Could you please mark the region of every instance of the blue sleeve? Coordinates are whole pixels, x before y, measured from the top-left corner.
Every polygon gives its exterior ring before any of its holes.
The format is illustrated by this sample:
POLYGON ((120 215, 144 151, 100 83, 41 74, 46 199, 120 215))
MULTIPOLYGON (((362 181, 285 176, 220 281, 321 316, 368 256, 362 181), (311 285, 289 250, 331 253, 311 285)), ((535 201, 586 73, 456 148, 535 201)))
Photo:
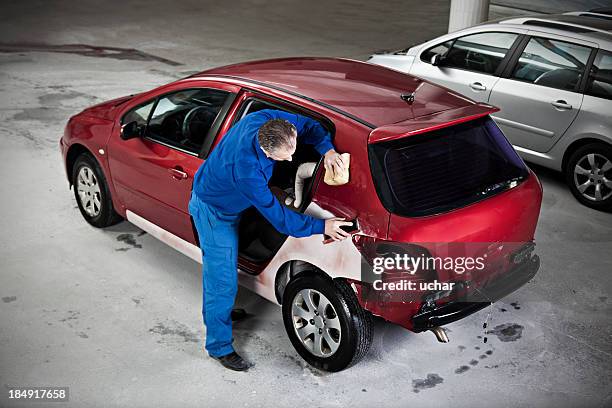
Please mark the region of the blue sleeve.
POLYGON ((329 150, 334 149, 329 132, 316 120, 301 115, 278 110, 265 109, 259 112, 265 113, 269 119, 283 119, 288 121, 296 127, 299 141, 304 143, 313 145, 318 152, 323 156, 329 150))
POLYGON ((251 168, 248 176, 238 176, 236 180, 238 190, 279 232, 296 237, 306 237, 315 234, 323 234, 325 220, 315 218, 311 216, 295 212, 280 204, 276 197, 271 192, 265 180, 264 174, 259 170, 251 168))

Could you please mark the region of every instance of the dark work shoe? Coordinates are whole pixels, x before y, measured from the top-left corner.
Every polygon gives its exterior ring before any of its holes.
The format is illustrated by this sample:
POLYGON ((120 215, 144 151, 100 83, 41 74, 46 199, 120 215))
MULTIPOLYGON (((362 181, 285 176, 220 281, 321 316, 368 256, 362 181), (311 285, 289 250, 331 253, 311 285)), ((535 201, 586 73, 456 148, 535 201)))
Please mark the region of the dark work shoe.
POLYGON ((247 371, 252 365, 235 352, 231 353, 221 357, 212 357, 217 360, 225 367, 231 370, 238 371, 247 371))
POLYGON ((240 308, 236 308, 231 311, 231 320, 234 321, 239 321, 244 319, 249 316, 245 309, 240 308))

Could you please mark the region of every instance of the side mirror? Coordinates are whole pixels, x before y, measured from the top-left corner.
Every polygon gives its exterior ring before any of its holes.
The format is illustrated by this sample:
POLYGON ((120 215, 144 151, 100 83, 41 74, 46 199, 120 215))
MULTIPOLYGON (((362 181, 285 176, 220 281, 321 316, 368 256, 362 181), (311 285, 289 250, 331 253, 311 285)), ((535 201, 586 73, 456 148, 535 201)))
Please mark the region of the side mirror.
POLYGON ((143 136, 142 135, 142 129, 135 120, 124 125, 122 125, 120 135, 122 140, 127 140, 143 136))
POLYGON ((431 64, 434 66, 440 66, 442 63, 444 58, 443 57, 441 54, 434 54, 431 58, 431 64))

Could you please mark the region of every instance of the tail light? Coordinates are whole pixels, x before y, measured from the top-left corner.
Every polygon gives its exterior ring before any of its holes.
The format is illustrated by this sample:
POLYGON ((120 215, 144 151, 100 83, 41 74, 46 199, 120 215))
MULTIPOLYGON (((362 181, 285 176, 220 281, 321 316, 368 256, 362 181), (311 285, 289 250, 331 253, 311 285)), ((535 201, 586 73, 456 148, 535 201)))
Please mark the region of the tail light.
MULTIPOLYGON (((383 259, 394 258, 398 257, 403 260, 411 258, 425 258, 430 256, 429 250, 419 245, 383 240, 363 235, 354 234, 353 237, 353 242, 362 255, 363 259, 361 273, 363 282, 374 282, 374 280, 379 279, 384 283, 413 282, 417 289, 421 283, 431 282, 437 278, 437 272, 433 269, 426 269, 422 267, 415 269, 397 268, 385 266, 379 277, 375 271, 376 258, 383 259)), ((400 291, 386 294, 390 301, 396 301, 419 300, 422 294, 419 290, 414 290, 410 291, 400 291), (396 298, 395 294, 401 294, 402 298, 396 298), (419 299, 414 299, 416 295, 419 299)))

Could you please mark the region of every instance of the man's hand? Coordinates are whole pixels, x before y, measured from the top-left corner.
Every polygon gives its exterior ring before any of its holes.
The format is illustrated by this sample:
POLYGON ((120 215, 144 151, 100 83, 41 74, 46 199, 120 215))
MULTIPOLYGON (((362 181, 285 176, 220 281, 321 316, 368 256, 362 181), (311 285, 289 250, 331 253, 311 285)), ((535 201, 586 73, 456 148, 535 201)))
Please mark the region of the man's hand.
POLYGON ((325 220, 325 234, 329 236, 335 241, 339 241, 343 240, 351 235, 351 234, 345 231, 340 228, 342 226, 351 226, 352 224, 351 222, 347 222, 344 218, 338 218, 336 217, 325 220))
POLYGON ((333 149, 331 149, 325 153, 324 158, 324 166, 327 172, 331 172, 332 177, 334 177, 338 174, 346 169, 346 164, 343 160, 342 156, 333 149))

